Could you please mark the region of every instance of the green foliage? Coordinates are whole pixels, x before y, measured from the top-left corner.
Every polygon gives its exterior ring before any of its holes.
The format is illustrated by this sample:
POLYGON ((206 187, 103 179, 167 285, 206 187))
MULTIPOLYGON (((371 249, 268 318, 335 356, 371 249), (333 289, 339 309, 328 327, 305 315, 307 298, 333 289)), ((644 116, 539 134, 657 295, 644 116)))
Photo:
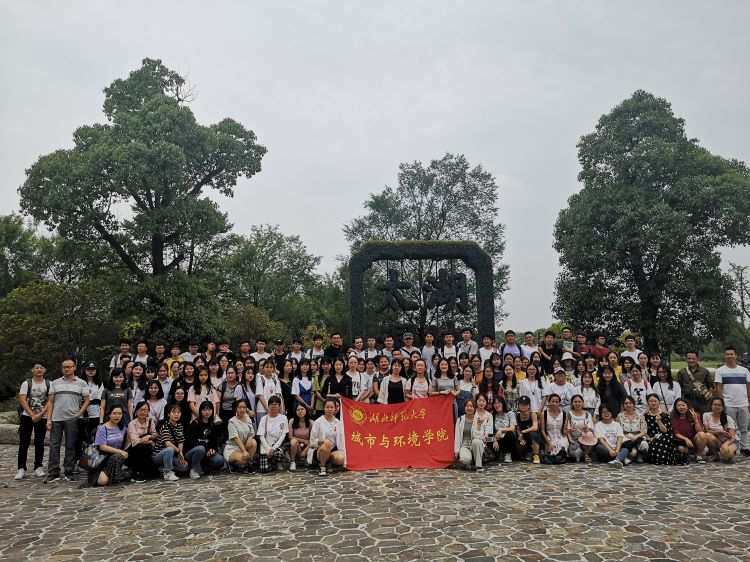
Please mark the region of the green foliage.
POLYGON ((712 155, 684 134, 684 121, 674 116, 668 101, 639 90, 599 120, 595 132, 583 137, 578 145, 583 189, 568 199, 568 207, 560 212, 555 227, 555 247, 559 253, 562 270, 556 284, 556 297, 553 308, 556 315, 587 331, 602 330, 614 339, 628 329, 641 333, 645 349, 683 350, 700 347, 726 332, 731 303, 728 278, 721 273, 718 248, 750 242, 750 173, 744 164, 712 155))
MULTIPOLYGON (((472 167, 463 155, 446 154, 442 159, 432 161, 425 167, 421 162, 403 163, 399 167, 397 188, 386 187, 381 193, 371 195, 364 205, 366 212, 343 227, 353 255, 367 242, 373 240, 391 241, 408 240, 427 241, 438 240, 475 241, 492 257, 494 268, 494 284, 497 321, 502 318, 502 295, 507 288, 508 268, 501 261, 504 249, 503 226, 497 220, 497 185, 494 177, 479 165, 472 167)), ((405 321, 413 323, 422 331, 426 325, 440 322, 439 311, 426 309, 426 299, 421 289, 427 275, 436 274, 436 264, 427 259, 401 262, 377 262, 365 278, 365 284, 372 287, 382 282, 388 269, 398 269, 402 280, 410 281, 412 288, 404 293, 408 299, 419 303, 420 309, 414 312, 382 314, 380 321, 405 321)), ((440 267, 468 273, 469 282, 470 310, 474 311, 473 276, 459 259, 441 263, 440 267)), ((459 323, 476 323, 476 315, 471 313, 463 317, 455 317, 459 323)), ((366 297, 367 303, 376 304, 376 294, 366 297)))
POLYGON ((286 326, 280 322, 272 320, 266 312, 249 304, 232 310, 227 316, 225 333, 232 347, 237 348, 242 340, 265 336, 271 344, 275 339, 282 339, 286 342, 289 342, 291 335, 286 326))
POLYGON ((50 363, 50 375, 56 377, 59 363, 66 357, 72 357, 80 361, 94 359, 103 362, 111 352, 112 345, 119 337, 121 326, 113 319, 110 308, 111 296, 106 286, 99 281, 62 284, 38 282, 14 290, 0 302, 0 315, 3 320, 0 326, 0 398, 16 393, 21 382, 30 372, 30 360, 41 357, 50 363))
POLYGON ((315 271, 320 262, 320 257, 311 255, 299 237, 294 235, 283 235, 277 226, 261 225, 252 229, 250 235, 234 237, 231 249, 220 266, 223 276, 225 301, 233 307, 248 303, 267 312, 271 318, 283 322, 294 332, 300 332, 316 314, 318 306, 311 297, 317 290, 318 277, 315 271))
POLYGON ((219 212, 214 203, 201 197, 205 189, 214 189, 231 198, 238 177, 251 177, 260 171, 260 162, 267 149, 257 143, 254 133, 229 118, 210 126, 199 125, 186 103, 190 97, 184 86, 184 80, 157 60, 145 59, 141 68, 131 73, 127 79, 117 79, 105 92, 104 112, 109 123, 81 127, 74 132, 74 149, 62 149, 41 157, 28 169, 26 182, 19 189, 22 210, 71 241, 105 241, 134 276, 159 275, 178 268, 191 274, 201 254, 211 253, 210 244, 230 228, 225 215, 219 212))
POLYGON ((36 239, 33 230, 26 228, 21 217, 15 214, 0 216, 0 243, 3 249, 0 253, 0 297, 7 295, 10 291, 40 278, 40 274, 37 267, 35 247, 36 239))

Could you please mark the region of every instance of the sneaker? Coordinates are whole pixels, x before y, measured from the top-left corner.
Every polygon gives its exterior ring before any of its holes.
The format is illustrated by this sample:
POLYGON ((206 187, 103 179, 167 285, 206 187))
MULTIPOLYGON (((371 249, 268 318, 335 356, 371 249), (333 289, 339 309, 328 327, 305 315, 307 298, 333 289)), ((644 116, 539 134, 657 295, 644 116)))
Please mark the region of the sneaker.
POLYGON ((289 471, 296 471, 296 462, 291 462, 289 465, 289 471))
POLYGON ((534 455, 532 460, 533 464, 540 464, 540 459, 539 455, 534 455))
POLYGON ((474 470, 478 471, 482 471, 485 469, 481 466, 479 466, 474 468, 476 469, 474 470))
POLYGON ((59 475, 60 474, 56 475, 49 475, 42 481, 46 484, 51 484, 57 482, 61 479, 59 475))
POLYGON ((624 466, 628 466, 632 464, 632 460, 630 458, 626 458, 624 462, 624 466))
POLYGON ((69 482, 73 482, 77 480, 75 473, 66 473, 63 478, 64 480, 69 482))
POLYGON ((327 471, 325 467, 320 467, 319 474, 319 476, 327 476, 327 471))
POLYGON ((608 463, 614 468, 620 469, 623 468, 623 463, 616 459, 613 460, 608 463))
POLYGON ((246 465, 244 472, 247 474, 255 474, 256 470, 255 464, 251 462, 246 465))
POLYGON ((131 479, 131 483, 135 483, 137 484, 146 482, 146 479, 139 475, 132 478, 131 479))
POLYGON ((40 477, 42 478, 46 476, 46 473, 42 467, 38 467, 34 470, 34 474, 36 477, 40 477))
POLYGON ((506 453, 504 457, 504 463, 511 463, 512 461, 512 457, 510 453, 506 453))
POLYGON ((201 477, 200 473, 195 469, 191 469, 189 475, 190 479, 197 480, 195 479, 200 479, 201 477))
POLYGON ((26 470, 22 468, 20 469, 19 469, 14 478, 14 480, 18 481, 22 480, 25 476, 25 474, 26 470))
POLYGON ((701 464, 705 464, 706 460, 705 458, 700 455, 696 455, 695 460, 697 463, 701 464))
POLYGON ((169 470, 165 470, 163 474, 163 479, 167 481, 174 482, 178 481, 179 479, 175 473, 173 471, 169 470))

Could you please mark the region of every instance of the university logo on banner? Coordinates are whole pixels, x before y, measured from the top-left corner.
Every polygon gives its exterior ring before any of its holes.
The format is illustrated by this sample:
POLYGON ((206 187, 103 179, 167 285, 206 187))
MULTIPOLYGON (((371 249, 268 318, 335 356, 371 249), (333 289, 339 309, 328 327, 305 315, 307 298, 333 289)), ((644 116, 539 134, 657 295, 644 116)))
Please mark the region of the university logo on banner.
POLYGON ((438 396, 422 399, 410 400, 403 403, 387 405, 358 402, 341 397, 341 417, 344 428, 346 447, 346 467, 351 470, 362 470, 386 468, 446 468, 454 462, 454 441, 453 400, 451 396, 438 396))

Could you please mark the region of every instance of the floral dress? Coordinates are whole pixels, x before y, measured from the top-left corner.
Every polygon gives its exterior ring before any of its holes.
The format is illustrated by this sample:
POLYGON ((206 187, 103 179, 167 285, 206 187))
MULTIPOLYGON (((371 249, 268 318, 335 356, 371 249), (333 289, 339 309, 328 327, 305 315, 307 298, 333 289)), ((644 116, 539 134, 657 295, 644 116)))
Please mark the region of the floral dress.
POLYGON ((514 387, 505 386, 502 390, 503 390, 506 403, 508 411, 518 412, 519 388, 518 386, 514 387))
POLYGON ((644 415, 646 423, 648 436, 653 438, 649 445, 649 463, 659 465, 673 465, 677 463, 671 420, 668 414, 660 412, 661 420, 668 430, 667 434, 661 432, 657 423, 656 416, 647 411, 644 415))

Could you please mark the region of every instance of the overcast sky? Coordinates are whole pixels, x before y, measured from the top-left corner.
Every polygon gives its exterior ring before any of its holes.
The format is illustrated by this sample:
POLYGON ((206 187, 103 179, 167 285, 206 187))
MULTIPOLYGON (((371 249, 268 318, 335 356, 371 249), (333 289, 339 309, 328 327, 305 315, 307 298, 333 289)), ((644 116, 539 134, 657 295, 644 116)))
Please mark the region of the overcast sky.
MULTIPOLYGON (((209 124, 230 116, 253 130, 268 149, 261 174, 238 184, 234 200, 221 200, 238 232, 247 232, 253 224, 278 224, 284 233, 300 235, 311 252, 322 257, 322 271, 332 270, 348 248, 340 226, 359 214, 368 195, 395 183, 400 162, 439 158, 447 152, 464 154, 472 164, 480 163, 498 179, 501 221, 507 226, 505 259, 511 269, 504 327, 532 329, 548 325, 558 258, 551 246, 553 222, 570 195, 578 190, 576 144, 581 135, 592 131, 597 119, 640 87, 670 101, 676 114, 686 119, 688 134, 714 153, 747 161, 750 157, 749 2, 496 2, 196 2, 192 1, 68 2, 0 0, 0 73, 2 81, 0 112, 0 214, 19 210, 17 188, 24 180, 24 171, 41 155, 72 144, 72 132, 80 125, 104 121, 102 88, 140 66, 143 57, 158 58, 196 85, 198 96, 192 106, 200 123, 209 124)), ((726 258, 750 265, 750 250, 743 248, 724 253, 726 258)))

